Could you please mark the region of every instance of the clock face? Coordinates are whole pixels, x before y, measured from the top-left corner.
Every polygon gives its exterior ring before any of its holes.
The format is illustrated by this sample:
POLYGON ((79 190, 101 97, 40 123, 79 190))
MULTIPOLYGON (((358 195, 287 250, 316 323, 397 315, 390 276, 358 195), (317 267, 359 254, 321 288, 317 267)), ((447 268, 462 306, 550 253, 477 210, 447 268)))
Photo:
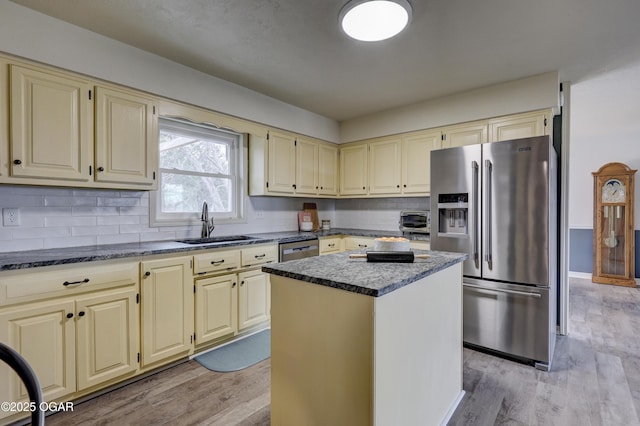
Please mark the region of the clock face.
POLYGON ((621 203, 625 202, 626 196, 625 192, 626 188, 618 179, 610 179, 603 185, 602 190, 602 203, 621 203))

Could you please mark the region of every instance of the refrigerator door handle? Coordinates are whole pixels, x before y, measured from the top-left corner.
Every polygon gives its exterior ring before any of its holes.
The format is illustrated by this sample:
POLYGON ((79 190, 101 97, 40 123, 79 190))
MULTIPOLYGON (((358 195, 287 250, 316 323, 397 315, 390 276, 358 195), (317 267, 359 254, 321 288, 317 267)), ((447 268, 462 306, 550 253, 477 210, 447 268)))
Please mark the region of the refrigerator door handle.
POLYGON ((487 159, 485 162, 485 169, 486 173, 485 176, 486 186, 485 191, 486 215, 485 240, 486 244, 485 253, 485 260, 488 264, 488 268, 492 270, 492 197, 492 165, 491 161, 487 159))
POLYGON ((540 298, 542 297, 540 293, 535 293, 512 290, 495 288, 491 288, 465 283, 464 282, 463 287, 469 287, 475 289, 493 292, 500 292, 504 293, 524 296, 536 298, 540 298))
POLYGON ((473 257, 476 269, 480 267, 479 262, 479 233, 480 231, 478 226, 479 206, 478 204, 479 200, 479 187, 478 189, 479 181, 479 166, 476 161, 472 161, 473 191, 473 226, 474 230, 473 237, 473 257))

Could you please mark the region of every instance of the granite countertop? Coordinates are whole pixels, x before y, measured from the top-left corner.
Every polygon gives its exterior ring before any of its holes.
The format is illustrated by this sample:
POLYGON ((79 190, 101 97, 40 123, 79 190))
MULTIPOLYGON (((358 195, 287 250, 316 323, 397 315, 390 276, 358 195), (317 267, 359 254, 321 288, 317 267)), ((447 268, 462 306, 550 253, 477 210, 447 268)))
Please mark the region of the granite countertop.
POLYGON ((349 252, 320 256, 262 266, 262 271, 277 275, 375 297, 379 297, 465 260, 468 254, 420 250, 413 250, 417 254, 428 254, 432 257, 425 259, 417 259, 412 263, 374 263, 368 262, 364 259, 349 259, 349 252))
MULTIPOLYGON (((21 251, 0 253, 0 271, 9 270, 25 269, 37 267, 95 261, 161 254, 188 252, 267 243, 283 243, 309 240, 321 237, 336 235, 348 235, 374 237, 385 236, 402 236, 401 232, 354 229, 336 228, 335 229, 310 232, 286 231, 282 232, 245 234, 253 239, 212 244, 188 244, 176 241, 163 241, 87 246, 21 251)), ((429 241, 429 235, 406 235, 407 238, 424 241, 429 241)))

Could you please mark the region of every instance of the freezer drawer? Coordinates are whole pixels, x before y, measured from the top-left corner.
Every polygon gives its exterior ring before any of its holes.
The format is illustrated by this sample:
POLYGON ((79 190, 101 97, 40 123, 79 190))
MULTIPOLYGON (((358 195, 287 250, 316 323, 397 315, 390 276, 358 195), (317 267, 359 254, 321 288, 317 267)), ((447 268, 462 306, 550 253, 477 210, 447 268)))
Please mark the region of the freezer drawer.
POLYGON ((550 306, 555 307, 554 293, 547 288, 498 283, 488 281, 464 278, 463 283, 463 313, 464 317, 463 342, 535 361, 537 368, 549 370, 555 342, 555 309, 550 310, 550 306))

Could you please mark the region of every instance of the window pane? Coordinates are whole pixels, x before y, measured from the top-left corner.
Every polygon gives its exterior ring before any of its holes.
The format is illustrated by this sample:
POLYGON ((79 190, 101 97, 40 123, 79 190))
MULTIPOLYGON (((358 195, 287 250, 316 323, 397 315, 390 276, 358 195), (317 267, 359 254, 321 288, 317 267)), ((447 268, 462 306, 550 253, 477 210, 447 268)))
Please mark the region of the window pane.
POLYGON ((228 144, 223 142, 202 138, 194 137, 190 137, 164 131, 160 131, 160 167, 166 169, 175 169, 187 171, 222 174, 230 174, 230 148, 228 144))
POLYGON ((217 178, 177 174, 164 172, 162 175, 161 184, 161 209, 162 213, 201 212, 203 201, 207 201, 210 212, 227 213, 232 213, 232 183, 231 179, 225 178, 217 178))

